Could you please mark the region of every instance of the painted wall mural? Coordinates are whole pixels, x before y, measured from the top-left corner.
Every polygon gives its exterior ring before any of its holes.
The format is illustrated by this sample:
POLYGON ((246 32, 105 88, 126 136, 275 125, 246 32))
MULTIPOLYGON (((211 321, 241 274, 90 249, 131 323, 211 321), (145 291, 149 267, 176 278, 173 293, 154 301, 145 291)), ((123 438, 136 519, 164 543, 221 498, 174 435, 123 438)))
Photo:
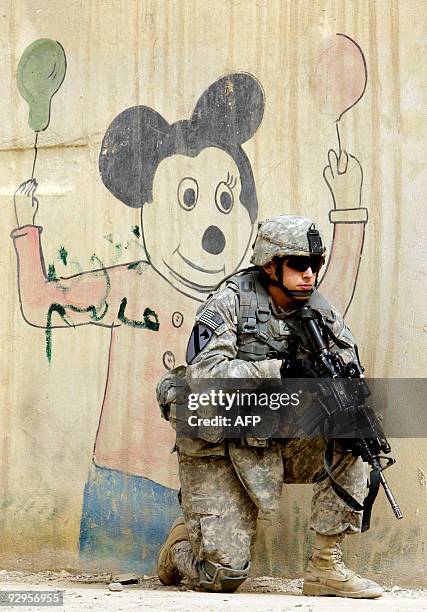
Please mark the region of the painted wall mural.
MULTIPOLYGON (((170 124, 157 110, 141 105, 122 110, 106 129, 99 154, 100 180, 121 205, 141 209, 139 227, 132 227, 134 239, 142 241, 144 258, 124 264, 105 266, 95 253, 91 256, 92 269, 59 279, 51 265, 46 269, 41 240, 42 227, 37 225, 37 212, 44 202, 37 195, 36 165, 38 133, 48 128, 52 96, 62 83, 67 63, 62 45, 45 39, 33 42, 23 54, 18 70, 18 87, 30 107, 30 127, 37 133, 31 177, 18 187, 14 199, 17 226, 12 233, 17 259, 19 299, 23 320, 45 333, 47 360, 55 359, 55 330, 91 325, 110 335, 107 373, 102 404, 99 408, 99 424, 93 450, 93 463, 84 489, 80 539, 81 556, 88 559, 114 558, 122 571, 152 572, 159 547, 179 509, 176 494, 178 483, 175 456, 169 453, 175 442, 169 425, 160 419, 155 394, 155 383, 165 370, 182 363, 197 306, 224 277, 243 266, 256 230, 259 208, 252 164, 243 147, 261 129, 266 100, 262 85, 252 73, 236 72, 217 79, 200 95, 190 116, 170 124)), ((320 112, 330 112, 338 135, 338 150, 330 149, 324 177, 333 200, 329 220, 333 225, 333 237, 328 264, 320 285, 321 291, 343 312, 347 312, 354 294, 363 247, 367 210, 361 206, 363 175, 358 158, 347 152, 340 139, 339 120, 362 98, 367 82, 366 63, 358 44, 340 33, 320 55, 311 80, 312 96, 319 102, 320 112)), ((59 255, 66 264, 68 252, 61 246, 59 255)), ((289 210, 276 210, 275 214, 293 213, 289 210)))

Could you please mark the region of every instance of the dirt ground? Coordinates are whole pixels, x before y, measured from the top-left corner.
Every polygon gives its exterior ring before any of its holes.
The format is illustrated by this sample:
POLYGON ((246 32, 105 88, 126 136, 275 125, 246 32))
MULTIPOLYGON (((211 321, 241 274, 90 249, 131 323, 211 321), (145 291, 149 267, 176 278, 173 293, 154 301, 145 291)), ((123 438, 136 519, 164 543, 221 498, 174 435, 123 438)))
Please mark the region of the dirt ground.
MULTIPOLYGON (((287 611, 300 612, 361 611, 374 610, 392 612, 416 612, 427 611, 427 590, 417 589, 410 590, 397 587, 386 589, 385 595, 377 600, 354 600, 329 597, 314 598, 301 596, 302 580, 291 580, 269 577, 250 578, 235 594, 219 594, 196 592, 183 586, 176 588, 162 586, 156 577, 139 577, 136 584, 123 584, 123 591, 110 591, 108 585, 114 578, 111 574, 95 575, 72 575, 65 571, 57 573, 49 571, 34 573, 0 570, 0 591, 9 590, 44 590, 61 591, 64 596, 64 605, 59 607, 19 606, 19 610, 80 610, 121 611, 146 610, 186 612, 200 610, 207 612, 237 611, 252 612, 287 611)), ((11 609, 11 606, 1 606, 2 609, 11 609)), ((123 580, 132 576, 118 576, 123 580)))

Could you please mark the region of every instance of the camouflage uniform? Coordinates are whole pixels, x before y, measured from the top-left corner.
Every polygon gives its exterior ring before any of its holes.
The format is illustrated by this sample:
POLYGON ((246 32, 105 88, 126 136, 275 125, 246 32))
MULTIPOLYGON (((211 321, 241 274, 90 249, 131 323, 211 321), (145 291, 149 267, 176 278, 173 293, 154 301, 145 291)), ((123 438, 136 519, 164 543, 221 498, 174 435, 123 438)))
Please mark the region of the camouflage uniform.
MULTIPOLYGON (((266 514, 277 511, 283 483, 314 483, 310 527, 317 533, 302 589, 305 594, 363 597, 379 597, 383 591, 377 584, 359 577, 341 562, 339 543, 346 533, 356 533, 361 529, 362 512, 352 510, 334 492, 324 469, 325 440, 291 438, 267 442, 253 438, 223 441, 220 432, 199 431, 199 439, 177 438, 183 515, 174 524, 159 554, 158 573, 163 584, 177 584, 184 577, 208 590, 234 591, 247 577, 250 564, 250 550, 259 510, 266 514)), ((280 216, 265 221, 259 227, 251 262, 257 267, 229 278, 198 310, 187 356, 186 378, 190 387, 197 379, 216 378, 281 378, 282 361, 269 358, 273 352, 290 359, 307 359, 309 351, 298 313, 301 300, 319 313, 331 333, 330 350, 339 352, 344 362, 358 361, 353 337, 339 313, 317 292, 292 290, 284 285, 283 258, 292 258, 288 263, 293 270, 316 273, 324 261, 324 247, 319 233, 310 220, 300 217, 280 216), (271 262, 267 284, 278 286, 295 305, 293 309, 281 310, 260 281, 260 267, 271 262)), ((336 442, 333 463, 334 478, 362 505, 365 492, 367 472, 363 461, 346 451, 336 442)))
MULTIPOLYGON (((251 542, 255 533, 258 509, 266 513, 277 511, 282 483, 315 483, 310 526, 317 532, 326 535, 344 532, 353 533, 361 530, 361 512, 351 511, 332 489, 329 480, 325 477, 323 454, 325 443, 323 439, 293 439, 273 443, 268 447, 245 446, 233 441, 226 443, 197 439, 193 440, 177 438, 182 499, 182 507, 190 541, 177 543, 172 551, 178 571, 185 577, 197 581, 197 561, 207 560, 237 569, 243 569, 249 563, 251 542)), ((238 351, 238 330, 239 296, 232 278, 226 285, 215 292, 198 311, 196 321, 207 311, 218 313, 223 321, 207 344, 187 368, 187 380, 202 378, 280 378, 281 361, 266 359, 252 362, 236 358, 238 351)), ((363 462, 349 453, 337 451, 334 457, 334 476, 349 493, 362 503, 366 482, 366 470, 363 462)), ((284 348, 296 339, 287 322, 295 321, 295 311, 281 311, 271 299, 270 304, 272 316, 269 321, 269 332, 272 338, 282 341, 284 348)), ((347 345, 346 349, 334 347, 346 362, 354 359, 353 338, 338 312, 330 306, 326 319, 335 335, 347 345)), ((307 356, 302 347, 296 357, 307 356)))

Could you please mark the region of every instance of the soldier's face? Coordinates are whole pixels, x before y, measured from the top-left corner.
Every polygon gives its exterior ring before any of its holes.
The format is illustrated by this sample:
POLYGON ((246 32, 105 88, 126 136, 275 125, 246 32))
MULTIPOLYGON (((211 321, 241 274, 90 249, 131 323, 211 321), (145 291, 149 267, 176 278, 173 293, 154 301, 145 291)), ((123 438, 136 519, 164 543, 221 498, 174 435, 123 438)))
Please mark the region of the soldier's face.
MULTIPOLYGON (((282 281, 286 288, 292 291, 299 291, 304 292, 313 289, 316 276, 313 272, 311 267, 309 267, 303 271, 299 271, 287 265, 287 260, 285 259, 282 269, 282 281)), ((297 300, 303 299, 307 299, 307 297, 296 297, 297 300)))
POLYGON ((203 297, 226 276, 239 267, 251 241, 253 227, 247 210, 239 200, 242 187, 238 168, 232 157, 220 149, 211 147, 203 150, 194 158, 183 155, 176 155, 161 161, 155 175, 153 185, 153 202, 145 204, 142 209, 142 229, 145 246, 152 266, 176 287, 192 295, 199 293, 203 297))
MULTIPOLYGON (((285 259, 282 268, 282 282, 288 290, 299 292, 297 291, 305 292, 311 290, 314 286, 316 276, 311 267, 308 267, 302 271, 297 270, 287 265, 287 259, 285 259)), ((270 262, 263 267, 265 271, 272 280, 278 280, 276 273, 276 266, 275 262, 270 262)), ((307 300, 307 295, 293 298, 297 300, 307 300)))

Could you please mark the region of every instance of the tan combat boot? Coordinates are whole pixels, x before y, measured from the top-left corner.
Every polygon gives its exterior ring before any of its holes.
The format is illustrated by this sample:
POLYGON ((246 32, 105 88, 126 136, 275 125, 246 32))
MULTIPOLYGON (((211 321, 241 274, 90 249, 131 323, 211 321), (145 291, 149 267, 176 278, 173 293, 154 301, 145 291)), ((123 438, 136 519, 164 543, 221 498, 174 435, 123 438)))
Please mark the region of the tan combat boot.
POLYGON ((157 571, 160 581, 165 585, 176 585, 180 584, 182 577, 178 571, 171 556, 172 548, 176 543, 189 540, 188 532, 183 517, 178 517, 173 524, 169 533, 159 553, 157 564, 157 571))
POLYGON ((303 586, 303 594, 313 596, 335 596, 357 598, 377 598, 383 594, 383 590, 376 582, 360 577, 344 565, 340 544, 346 535, 342 534, 328 536, 316 533, 313 551, 309 561, 303 586))

